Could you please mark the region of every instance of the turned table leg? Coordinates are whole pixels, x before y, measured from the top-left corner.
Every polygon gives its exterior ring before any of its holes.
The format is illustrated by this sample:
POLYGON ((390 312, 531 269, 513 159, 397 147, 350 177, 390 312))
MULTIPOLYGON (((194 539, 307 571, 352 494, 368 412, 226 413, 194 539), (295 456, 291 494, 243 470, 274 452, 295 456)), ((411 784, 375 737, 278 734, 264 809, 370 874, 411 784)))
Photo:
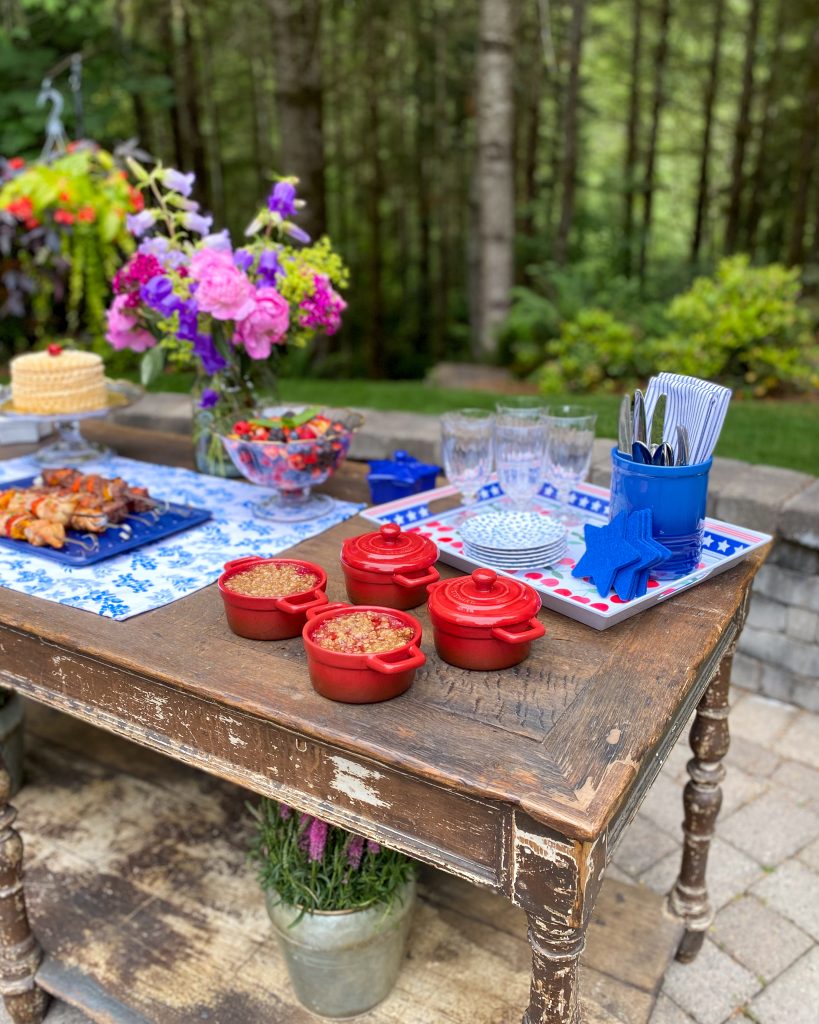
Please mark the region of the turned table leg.
POLYGON ((685 930, 676 955, 681 962, 690 962, 698 955, 714 913, 707 895, 706 870, 710 845, 722 800, 721 784, 726 774, 722 761, 729 748, 728 699, 732 660, 732 653, 723 658, 717 673, 700 701, 690 735, 690 745, 695 756, 686 765, 690 778, 684 790, 684 838, 682 860, 679 876, 669 896, 668 904, 671 912, 685 922, 685 930))
POLYGON ((603 844, 573 842, 553 834, 522 814, 518 814, 515 821, 513 902, 526 911, 529 923, 528 936, 532 951, 532 973, 529 1005, 523 1016, 523 1024, 582 1024, 579 990, 579 959, 585 945, 586 931, 594 902, 601 883, 605 860, 603 844))
POLYGON ((9 774, 0 756, 0 989, 6 1009, 14 1024, 41 1024, 50 997, 35 983, 35 975, 42 959, 42 951, 30 929, 26 908, 22 874, 23 846, 20 834, 12 827, 18 812, 9 804, 10 784, 9 774))

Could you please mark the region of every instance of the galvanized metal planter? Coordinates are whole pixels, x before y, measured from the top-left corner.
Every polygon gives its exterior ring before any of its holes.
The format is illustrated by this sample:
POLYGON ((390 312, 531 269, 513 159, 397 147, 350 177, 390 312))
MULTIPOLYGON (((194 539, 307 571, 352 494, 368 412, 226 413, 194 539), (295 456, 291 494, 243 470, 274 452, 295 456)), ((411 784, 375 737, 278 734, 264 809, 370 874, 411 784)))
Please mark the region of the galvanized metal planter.
POLYGON ((415 882, 411 881, 402 890, 389 908, 379 904, 362 910, 306 913, 299 920, 300 908, 279 902, 275 891, 267 894, 267 909, 276 930, 296 995, 304 1006, 317 1015, 333 1018, 351 1017, 365 1012, 386 998, 396 981, 402 962, 416 894, 415 882))

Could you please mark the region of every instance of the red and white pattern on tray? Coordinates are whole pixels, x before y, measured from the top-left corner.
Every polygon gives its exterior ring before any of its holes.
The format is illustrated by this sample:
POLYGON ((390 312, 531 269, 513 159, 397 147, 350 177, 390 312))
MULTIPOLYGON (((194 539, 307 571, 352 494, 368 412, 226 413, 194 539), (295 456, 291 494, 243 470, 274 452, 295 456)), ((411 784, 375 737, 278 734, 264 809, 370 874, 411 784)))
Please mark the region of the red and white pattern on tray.
MULTIPOLYGON (((673 582, 650 580, 646 594, 629 602, 619 598, 613 592, 603 599, 588 579, 575 579, 570 572, 585 549, 582 524, 569 530, 567 555, 554 566, 507 571, 503 574, 526 581, 541 594, 544 605, 598 628, 604 628, 662 601, 721 571, 770 539, 768 535, 747 530, 715 520, 706 519, 702 560, 693 573, 673 582)), ((363 515, 376 522, 395 522, 408 532, 418 532, 436 542, 442 560, 467 572, 478 566, 465 556, 455 523, 460 512, 459 508, 432 515, 428 506, 437 500, 458 494, 455 488, 448 486, 369 509, 363 515)), ((572 495, 572 504, 586 522, 599 523, 608 520, 609 490, 590 484, 582 484, 572 495)), ((540 492, 539 509, 544 515, 553 515, 557 509, 554 486, 546 482, 540 492)), ((479 504, 487 508, 504 495, 500 487, 494 479, 480 493, 479 504)))

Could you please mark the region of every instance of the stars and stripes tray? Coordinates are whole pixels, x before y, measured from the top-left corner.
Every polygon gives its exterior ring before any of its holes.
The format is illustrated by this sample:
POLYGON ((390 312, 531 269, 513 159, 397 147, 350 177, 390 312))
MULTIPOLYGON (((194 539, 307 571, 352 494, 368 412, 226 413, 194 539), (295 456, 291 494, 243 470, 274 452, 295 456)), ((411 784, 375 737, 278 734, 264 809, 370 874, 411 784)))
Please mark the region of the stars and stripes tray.
MULTIPOLYGON (((609 493, 607 489, 584 483, 571 493, 571 502, 581 522, 569 528, 567 554, 554 566, 538 566, 512 571, 497 571, 528 583, 540 593, 544 607, 566 615, 597 629, 605 629, 663 601, 725 570, 772 539, 769 535, 708 518, 705 522, 702 560, 693 572, 675 581, 649 580, 647 595, 624 602, 613 593, 602 599, 592 583, 572 576, 571 571, 585 550, 583 523, 599 525, 608 522, 609 493)), ((367 509, 362 515, 376 523, 397 522, 403 529, 423 533, 437 544, 443 562, 468 573, 480 565, 465 556, 456 525, 462 506, 452 507, 452 498, 459 494, 454 487, 447 486, 367 509)), ((547 516, 557 512, 556 489, 547 481, 536 501, 536 509, 547 516)), ((484 509, 497 505, 504 495, 500 486, 494 480, 481 491, 479 503, 484 509)))

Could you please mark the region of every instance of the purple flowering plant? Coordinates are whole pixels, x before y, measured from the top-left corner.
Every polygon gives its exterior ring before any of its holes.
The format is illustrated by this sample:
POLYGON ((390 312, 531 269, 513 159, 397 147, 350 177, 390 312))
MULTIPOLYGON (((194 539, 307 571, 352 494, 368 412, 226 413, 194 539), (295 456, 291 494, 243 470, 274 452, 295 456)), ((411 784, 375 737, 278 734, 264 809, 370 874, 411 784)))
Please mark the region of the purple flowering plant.
MULTIPOLYGON (((240 395, 243 410, 255 404, 255 387, 271 380, 270 370, 286 345, 303 345, 317 334, 337 332, 346 304, 340 294, 348 279, 348 271, 326 237, 313 243, 294 220, 305 203, 297 196, 297 178, 285 178, 275 184, 267 200, 247 228, 240 245, 236 245, 227 230, 213 231, 213 218, 192 198, 195 176, 158 164, 151 172, 131 158, 127 164, 146 203, 127 218, 127 226, 137 243, 136 252, 113 278, 114 297, 107 311, 107 341, 116 349, 129 349, 143 353, 142 378, 146 385, 160 373, 167 361, 180 368, 195 367, 209 390, 202 403, 207 407, 226 404, 226 395, 240 395)), ((226 418, 235 410, 224 409, 226 418)))
POLYGON ((415 873, 415 862, 401 853, 384 848, 378 843, 329 824, 314 816, 294 812, 291 807, 263 799, 258 807, 249 807, 257 823, 257 832, 251 848, 251 857, 257 863, 259 881, 264 889, 275 892, 282 903, 302 908, 306 912, 362 909, 380 903, 391 904, 415 873))

